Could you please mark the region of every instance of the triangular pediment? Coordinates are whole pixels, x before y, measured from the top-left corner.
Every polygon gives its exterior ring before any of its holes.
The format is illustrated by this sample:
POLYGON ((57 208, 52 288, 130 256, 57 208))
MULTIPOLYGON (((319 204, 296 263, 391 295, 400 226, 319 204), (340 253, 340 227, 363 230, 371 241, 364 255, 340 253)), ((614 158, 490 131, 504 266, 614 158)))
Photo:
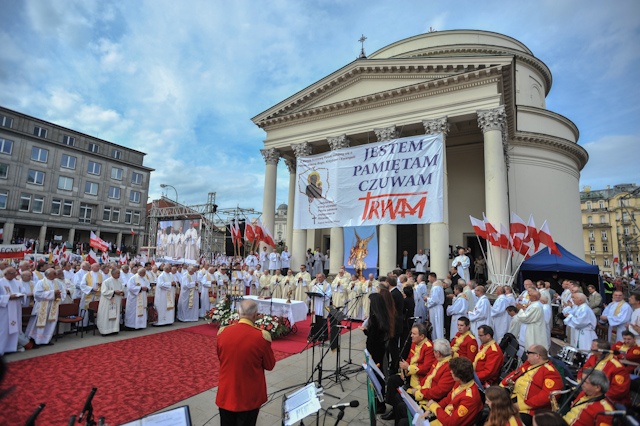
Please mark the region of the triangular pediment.
POLYGON ((346 108, 383 97, 403 95, 413 91, 456 84, 488 76, 491 72, 500 73, 502 68, 511 64, 512 58, 504 56, 473 56, 475 57, 401 58, 368 60, 363 58, 357 60, 268 109, 251 120, 261 127, 275 120, 298 114, 313 114, 317 111, 336 108, 346 108))

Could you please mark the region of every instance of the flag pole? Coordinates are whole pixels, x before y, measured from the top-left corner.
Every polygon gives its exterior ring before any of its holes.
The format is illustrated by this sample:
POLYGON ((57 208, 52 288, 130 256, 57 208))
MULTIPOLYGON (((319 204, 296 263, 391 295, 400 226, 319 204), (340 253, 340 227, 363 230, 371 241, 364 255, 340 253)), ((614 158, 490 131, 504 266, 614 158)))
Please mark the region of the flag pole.
POLYGON ((526 253, 522 257, 522 259, 519 264, 515 271, 513 273, 509 281, 508 285, 510 286, 512 285, 519 270, 521 266, 524 262, 526 260, 527 256, 531 250, 533 246, 533 245, 534 244, 530 245, 526 253))

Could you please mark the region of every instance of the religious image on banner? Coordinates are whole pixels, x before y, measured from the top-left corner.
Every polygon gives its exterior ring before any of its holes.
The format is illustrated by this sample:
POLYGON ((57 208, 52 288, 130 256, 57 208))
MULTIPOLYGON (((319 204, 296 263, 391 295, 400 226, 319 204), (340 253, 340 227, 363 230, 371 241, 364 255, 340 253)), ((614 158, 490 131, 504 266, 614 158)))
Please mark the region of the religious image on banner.
POLYGON ((335 210, 334 194, 332 180, 326 167, 303 168, 297 179, 299 196, 306 200, 306 211, 302 210, 301 214, 307 216, 307 220, 317 223, 325 222, 329 216, 327 213, 335 210))
POLYGON ((158 225, 156 248, 156 256, 160 258, 166 258, 192 260, 196 261, 200 258, 201 242, 201 236, 200 229, 201 223, 200 219, 189 219, 185 220, 178 220, 160 221, 158 225))
POLYGON ((386 224, 414 224, 442 222, 444 193, 443 150, 443 138, 441 134, 415 136, 339 149, 315 155, 297 157, 296 169, 298 170, 295 195, 294 229, 309 229, 366 226, 386 224))
POLYGON ((366 278, 370 272, 376 274, 378 258, 378 246, 377 235, 375 226, 365 226, 361 227, 344 227, 344 246, 345 248, 344 259, 346 259, 346 269, 353 275, 357 272, 362 271, 362 275, 366 278))

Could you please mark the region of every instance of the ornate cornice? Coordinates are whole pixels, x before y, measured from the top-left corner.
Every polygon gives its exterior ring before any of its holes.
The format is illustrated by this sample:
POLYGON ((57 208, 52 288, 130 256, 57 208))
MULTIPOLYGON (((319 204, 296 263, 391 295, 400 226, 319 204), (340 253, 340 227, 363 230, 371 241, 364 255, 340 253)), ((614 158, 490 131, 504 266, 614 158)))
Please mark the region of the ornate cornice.
POLYGON ((374 132, 379 142, 396 139, 399 137, 400 133, 395 125, 385 128, 374 128, 374 132))
POLYGON ((286 165, 290 174, 291 174, 295 173, 296 169, 296 162, 294 159, 284 158, 285 165, 286 165))
POLYGON ((520 146, 537 146, 548 150, 555 151, 573 158, 577 163, 579 170, 582 170, 588 161, 589 156, 586 150, 581 146, 576 143, 560 138, 542 134, 527 132, 516 132, 516 133, 510 142, 511 145, 520 146))
MULTIPOLYGON (((354 112, 391 103, 402 102, 427 96, 431 96, 474 87, 499 81, 503 78, 504 65, 497 65, 492 67, 476 69, 465 73, 462 69, 460 74, 451 75, 443 78, 430 80, 384 91, 306 109, 300 109, 299 105, 307 102, 311 99, 319 99, 315 91, 300 98, 293 103, 277 111, 260 121, 253 122, 261 128, 276 128, 291 121, 312 120, 320 116, 324 118, 348 112, 354 112)), ((394 78, 390 73, 392 67, 375 67, 375 69, 360 70, 359 72, 368 73, 372 72, 386 74, 386 78, 394 78)), ((337 87, 327 84, 322 89, 335 91, 345 88, 344 83, 337 87)), ((451 72, 456 72, 455 67, 451 72)))
POLYGON ((478 124, 484 134, 488 131, 495 130, 504 131, 506 122, 506 114, 504 104, 496 108, 488 110, 477 110, 478 124))
POLYGON ((274 148, 269 148, 267 149, 261 149, 260 151, 267 165, 272 164, 277 165, 278 161, 279 161, 280 155, 278 150, 274 148))
POLYGON ((327 140, 330 146, 331 150, 336 150, 346 148, 350 146, 350 139, 346 136, 348 135, 344 134, 336 137, 331 137, 327 138, 327 140))
POLYGON ((305 156, 311 155, 312 151, 312 146, 310 142, 306 141, 301 143, 296 144, 292 144, 291 147, 296 157, 305 156))
POLYGON ((425 130, 425 134, 441 133, 446 136, 448 134, 450 127, 447 116, 441 118, 429 120, 423 120, 423 125, 425 130))

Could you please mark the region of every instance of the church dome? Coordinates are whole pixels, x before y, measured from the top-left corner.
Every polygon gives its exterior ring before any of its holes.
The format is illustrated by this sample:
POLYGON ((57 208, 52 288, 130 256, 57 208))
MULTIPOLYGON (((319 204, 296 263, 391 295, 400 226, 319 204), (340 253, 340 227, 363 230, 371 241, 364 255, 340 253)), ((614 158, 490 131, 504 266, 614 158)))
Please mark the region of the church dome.
POLYGON ((282 204, 277 207, 277 210, 285 210, 285 212, 288 208, 287 204, 282 204))

